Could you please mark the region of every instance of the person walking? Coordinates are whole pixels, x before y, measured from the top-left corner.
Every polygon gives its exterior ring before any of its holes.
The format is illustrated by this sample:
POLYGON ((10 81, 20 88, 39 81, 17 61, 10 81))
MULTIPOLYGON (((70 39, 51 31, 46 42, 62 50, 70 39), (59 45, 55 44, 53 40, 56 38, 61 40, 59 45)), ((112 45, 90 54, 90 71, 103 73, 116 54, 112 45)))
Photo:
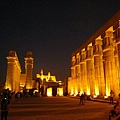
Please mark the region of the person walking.
POLYGON ((3 100, 1 102, 1 120, 7 120, 8 113, 9 109, 9 106, 7 106, 11 103, 10 102, 7 98, 3 98, 3 100))
POLYGON ((20 92, 17 93, 18 102, 20 103, 20 92))
POLYGON ((15 93, 13 91, 11 94, 11 99, 13 103, 15 100, 15 93))
POLYGON ((114 93, 112 89, 110 92, 110 104, 113 104, 113 101, 114 93))
POLYGON ((81 94, 80 99, 79 105, 84 105, 84 94, 81 94))

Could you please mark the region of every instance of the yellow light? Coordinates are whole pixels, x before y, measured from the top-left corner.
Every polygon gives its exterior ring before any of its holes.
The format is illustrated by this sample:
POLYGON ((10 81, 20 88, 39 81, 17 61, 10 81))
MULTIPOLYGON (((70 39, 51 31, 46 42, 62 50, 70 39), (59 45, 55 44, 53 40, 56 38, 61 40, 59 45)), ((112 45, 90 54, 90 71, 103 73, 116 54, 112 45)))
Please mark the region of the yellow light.
POLYGON ((62 96, 63 96, 63 88, 57 88, 57 95, 62 96))
POLYGON ((6 85, 5 88, 11 90, 11 85, 9 84, 10 85, 6 85))
POLYGON ((95 86, 95 94, 98 95, 99 95, 99 89, 97 83, 95 86))
POLYGON ((20 84, 20 87, 24 87, 24 85, 22 84, 20 84))
POLYGON ((47 88, 47 96, 52 96, 52 88, 47 88))
POLYGON ((77 94, 74 94, 75 97, 77 94))
POLYGON ((34 93, 39 91, 38 90, 34 90, 33 94, 34 93))
POLYGON ((75 95, 79 94, 78 93, 78 89, 79 88, 75 87, 75 95))
POLYGON ((108 98, 108 96, 104 96, 104 98, 108 98))
POLYGON ((90 95, 90 88, 91 87, 87 86, 87 95, 90 95))
POLYGON ((73 94, 70 94, 70 96, 73 96, 73 94))
POLYGON ((97 96, 98 95, 94 95, 93 98, 96 98, 97 96))
POLYGON ((71 95, 75 94, 74 93, 74 89, 72 87, 71 89, 71 95))
POLYGON ((111 85, 107 84, 106 85, 106 96, 110 96, 110 87, 109 86, 111 85))

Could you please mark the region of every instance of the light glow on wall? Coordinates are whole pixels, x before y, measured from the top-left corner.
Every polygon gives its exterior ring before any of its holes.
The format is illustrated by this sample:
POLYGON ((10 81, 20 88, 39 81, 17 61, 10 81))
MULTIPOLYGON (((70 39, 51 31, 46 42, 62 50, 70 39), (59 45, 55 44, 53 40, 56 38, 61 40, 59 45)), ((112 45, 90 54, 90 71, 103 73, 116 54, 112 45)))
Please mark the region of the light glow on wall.
POLYGON ((63 88, 57 88, 57 95, 62 96, 63 96, 63 88))
POLYGON ((84 93, 83 90, 83 88, 80 92, 80 95, 84 93))
POLYGON ((93 98, 97 98, 97 95, 94 95, 93 98))
POLYGON ((71 95, 75 94, 74 93, 74 89, 72 87, 71 89, 71 95))
POLYGON ((110 86, 109 88, 106 84, 106 96, 110 96, 110 86))
POLYGON ((104 96, 104 98, 108 98, 108 96, 104 96))
POLYGON ((47 96, 52 96, 52 88, 47 88, 47 96))
POLYGON ((87 86, 87 93, 85 94, 90 95, 90 88, 91 87, 87 86))
POLYGON ((75 93, 73 94, 77 95, 78 93, 78 89, 79 88, 75 87, 75 93))
POLYGON ((95 86, 95 95, 99 95, 99 89, 97 83, 95 86))
POLYGON ((11 85, 9 84, 8 86, 7 84, 5 88, 11 90, 11 85))

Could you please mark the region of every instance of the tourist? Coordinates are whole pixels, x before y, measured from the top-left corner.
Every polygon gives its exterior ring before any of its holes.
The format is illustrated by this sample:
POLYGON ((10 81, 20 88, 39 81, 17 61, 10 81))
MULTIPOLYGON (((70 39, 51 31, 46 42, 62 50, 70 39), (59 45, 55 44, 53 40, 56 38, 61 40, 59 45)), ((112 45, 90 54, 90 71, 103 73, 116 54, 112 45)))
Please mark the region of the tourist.
POLYGON ((8 106, 10 102, 8 99, 9 98, 4 98, 1 102, 1 120, 7 120, 8 113, 9 109, 9 106, 8 106))
POLYGON ((114 93, 112 89, 110 92, 110 104, 113 104, 113 101, 114 93))
POLYGON ((84 105, 84 94, 81 94, 80 99, 79 105, 84 105))
POLYGON ((20 92, 18 92, 17 95, 18 102, 20 103, 20 92))
POLYGON ((120 106, 115 105, 113 110, 110 111, 109 116, 109 120, 120 120, 120 106))
POLYGON ((11 99, 13 103, 15 100, 15 92, 12 92, 11 95, 11 99))

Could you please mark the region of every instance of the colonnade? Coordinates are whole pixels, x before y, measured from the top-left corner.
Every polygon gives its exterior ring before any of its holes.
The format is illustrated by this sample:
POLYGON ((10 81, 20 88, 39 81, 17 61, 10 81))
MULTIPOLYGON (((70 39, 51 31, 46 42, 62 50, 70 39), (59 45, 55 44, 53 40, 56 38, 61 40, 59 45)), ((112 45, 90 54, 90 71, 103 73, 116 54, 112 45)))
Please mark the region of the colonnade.
POLYGON ((115 96, 118 96, 118 94, 120 91, 120 11, 118 11, 111 19, 107 21, 105 25, 104 25, 99 29, 83 44, 75 51, 72 53, 71 64, 71 77, 68 78, 68 93, 71 94, 76 94, 85 92, 89 95, 93 95, 108 96, 110 95, 110 90, 113 90, 115 94, 115 96))

